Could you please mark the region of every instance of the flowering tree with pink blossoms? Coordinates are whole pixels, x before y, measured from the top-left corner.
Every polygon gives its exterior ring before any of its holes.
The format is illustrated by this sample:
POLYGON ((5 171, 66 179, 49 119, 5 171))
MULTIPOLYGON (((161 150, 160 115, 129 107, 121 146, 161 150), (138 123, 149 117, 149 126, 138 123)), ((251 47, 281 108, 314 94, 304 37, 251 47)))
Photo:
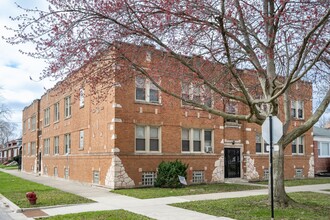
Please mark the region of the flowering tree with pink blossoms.
POLYGON ((32 42, 36 45, 35 51, 21 51, 30 56, 46 60, 48 64, 40 78, 52 77, 59 79, 89 64, 88 70, 83 76, 86 83, 90 84, 93 92, 97 93, 95 85, 105 84, 103 94, 112 86, 110 82, 114 73, 107 68, 98 68, 100 62, 113 64, 105 53, 110 49, 120 54, 119 58, 137 72, 147 77, 163 92, 223 118, 244 121, 261 125, 268 114, 279 115, 279 106, 284 106, 284 134, 279 142, 280 150, 274 154, 275 201, 278 206, 286 206, 291 201, 284 190, 284 149, 295 139, 310 129, 318 120, 329 105, 330 97, 329 81, 330 35, 330 2, 325 0, 115 0, 48 0, 49 6, 47 11, 35 9, 24 9, 26 13, 12 20, 19 21, 19 27, 11 29, 16 34, 11 37, 6 37, 7 41, 13 44, 32 42), (170 71, 163 71, 163 75, 181 76, 178 70, 185 70, 185 79, 194 79, 207 88, 216 96, 228 100, 234 100, 246 108, 245 114, 229 114, 223 109, 219 109, 188 98, 173 89, 166 87, 153 78, 153 74, 134 58, 130 50, 123 50, 118 47, 118 42, 134 45, 150 44, 154 46, 165 53, 179 64, 170 71), (312 83, 321 98, 313 114, 297 127, 288 129, 291 121, 290 113, 291 97, 290 90, 300 83, 312 83), (253 78, 253 82, 245 80, 241 70, 247 70, 253 78), (198 57, 200 63, 190 61, 189 57, 198 57), (203 69, 203 61, 208 67, 203 69))

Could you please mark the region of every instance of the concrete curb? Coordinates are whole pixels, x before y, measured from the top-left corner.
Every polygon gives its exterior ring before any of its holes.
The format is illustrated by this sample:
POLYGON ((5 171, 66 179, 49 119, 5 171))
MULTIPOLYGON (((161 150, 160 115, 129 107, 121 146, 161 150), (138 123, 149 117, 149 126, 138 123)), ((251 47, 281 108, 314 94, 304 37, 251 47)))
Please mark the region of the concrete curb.
POLYGON ((22 213, 22 209, 8 199, 4 196, 1 193, 0 196, 0 201, 4 204, 10 207, 11 210, 16 213, 22 213))

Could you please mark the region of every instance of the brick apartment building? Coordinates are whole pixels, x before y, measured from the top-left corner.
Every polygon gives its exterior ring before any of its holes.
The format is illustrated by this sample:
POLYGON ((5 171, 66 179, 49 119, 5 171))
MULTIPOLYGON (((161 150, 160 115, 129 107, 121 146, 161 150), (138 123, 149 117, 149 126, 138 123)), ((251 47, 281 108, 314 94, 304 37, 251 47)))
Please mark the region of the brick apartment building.
MULTIPOLYGON (((258 180, 268 178, 269 154, 262 138, 260 126, 242 121, 227 120, 186 104, 159 91, 151 81, 140 76, 121 78, 117 76, 125 69, 118 66, 110 71, 115 71, 117 86, 112 87, 105 100, 93 105, 93 96, 87 96, 89 86, 76 85, 59 92, 59 84, 23 110, 23 165, 22 170, 60 178, 106 186, 112 188, 136 187, 153 185, 159 163, 163 161, 172 161, 178 159, 189 165, 187 183, 220 182, 227 178, 241 178, 249 180, 258 180)), ((311 132, 308 132, 285 149, 285 178, 314 177, 312 138, 311 132)), ((297 126, 311 115, 312 103, 311 85, 307 83, 300 83, 292 90, 292 127, 297 126), (303 88, 305 92, 298 92, 303 88)), ((136 47, 143 63, 150 68, 165 69, 166 67, 156 60, 156 53, 165 53, 149 46, 136 47)), ((225 104, 220 100, 210 96, 209 99, 203 98, 204 102, 233 114, 247 110, 236 103, 225 104)), ((183 91, 182 95, 201 99, 195 91, 191 92, 191 87, 175 79, 170 86, 183 91)), ((163 75, 161 82, 164 86, 171 80, 163 75)), ((283 117, 283 108, 280 108, 279 118, 283 117)), ((170 59, 163 55, 162 60, 170 59)), ((176 65, 167 63, 167 66, 176 65)))
POLYGON ((18 139, 17 139, 9 141, 3 145, 0 145, 0 164, 1 164, 7 161, 11 160, 15 157, 19 155, 21 147, 22 147, 22 139, 20 138, 18 139))

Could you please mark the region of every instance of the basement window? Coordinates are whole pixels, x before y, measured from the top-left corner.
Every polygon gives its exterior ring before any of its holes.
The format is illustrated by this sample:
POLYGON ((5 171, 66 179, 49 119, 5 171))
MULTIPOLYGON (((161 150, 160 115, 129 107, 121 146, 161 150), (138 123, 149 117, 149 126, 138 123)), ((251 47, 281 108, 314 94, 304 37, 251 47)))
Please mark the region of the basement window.
POLYGON ((99 184, 100 182, 100 180, 99 171, 93 171, 93 184, 99 184))
POLYGON ((296 168, 295 171, 295 178, 303 178, 303 169, 301 168, 296 168))
POLYGON ((269 178, 269 169, 267 168, 266 167, 263 171, 263 178, 264 180, 268 180, 269 178))
POLYGON ((156 177, 156 172, 143 172, 142 175, 142 185, 145 186, 154 186, 154 184, 156 177))
POLYGON ((203 183, 204 181, 204 171, 193 171, 193 175, 192 182, 195 183, 203 183))

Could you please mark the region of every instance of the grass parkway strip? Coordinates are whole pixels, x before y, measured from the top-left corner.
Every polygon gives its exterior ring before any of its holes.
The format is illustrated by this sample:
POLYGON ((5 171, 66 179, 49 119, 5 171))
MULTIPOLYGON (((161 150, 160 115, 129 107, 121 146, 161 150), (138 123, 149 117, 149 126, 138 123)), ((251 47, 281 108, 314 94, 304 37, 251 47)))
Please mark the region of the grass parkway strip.
POLYGON ((137 214, 123 210, 114 210, 110 211, 103 211, 89 212, 73 214, 60 215, 51 217, 43 218, 41 219, 50 220, 79 220, 86 219, 109 220, 124 220, 122 219, 129 220, 147 220, 152 219, 145 216, 137 214))
POLYGON ((19 178, 9 174, 0 171, 0 194, 1 194, 10 200, 15 204, 21 208, 41 207, 46 206, 64 205, 71 204, 92 203, 90 202, 95 202, 89 199, 69 193, 47 186, 19 178), (30 205, 30 204, 26 197, 26 193, 31 191, 35 192, 37 196, 37 205, 30 205))
POLYGON ((264 186, 244 185, 238 184, 234 184, 218 183, 216 184, 191 185, 181 188, 148 188, 126 189, 115 190, 111 191, 118 194, 125 195, 141 199, 145 199, 175 196, 194 195, 201 194, 216 193, 225 192, 242 191, 246 190, 263 189, 266 187, 264 186))
MULTIPOLYGON (((216 216, 224 216, 240 220, 270 220, 270 207, 268 203, 268 196, 252 196, 250 197, 227 199, 200 201, 172 204, 174 206, 208 214, 216 216)), ((292 205, 287 208, 275 208, 275 219, 288 220, 329 220, 330 214, 330 194, 325 194, 310 192, 300 192, 298 193, 290 193, 289 196, 296 201, 296 204, 292 205)))

